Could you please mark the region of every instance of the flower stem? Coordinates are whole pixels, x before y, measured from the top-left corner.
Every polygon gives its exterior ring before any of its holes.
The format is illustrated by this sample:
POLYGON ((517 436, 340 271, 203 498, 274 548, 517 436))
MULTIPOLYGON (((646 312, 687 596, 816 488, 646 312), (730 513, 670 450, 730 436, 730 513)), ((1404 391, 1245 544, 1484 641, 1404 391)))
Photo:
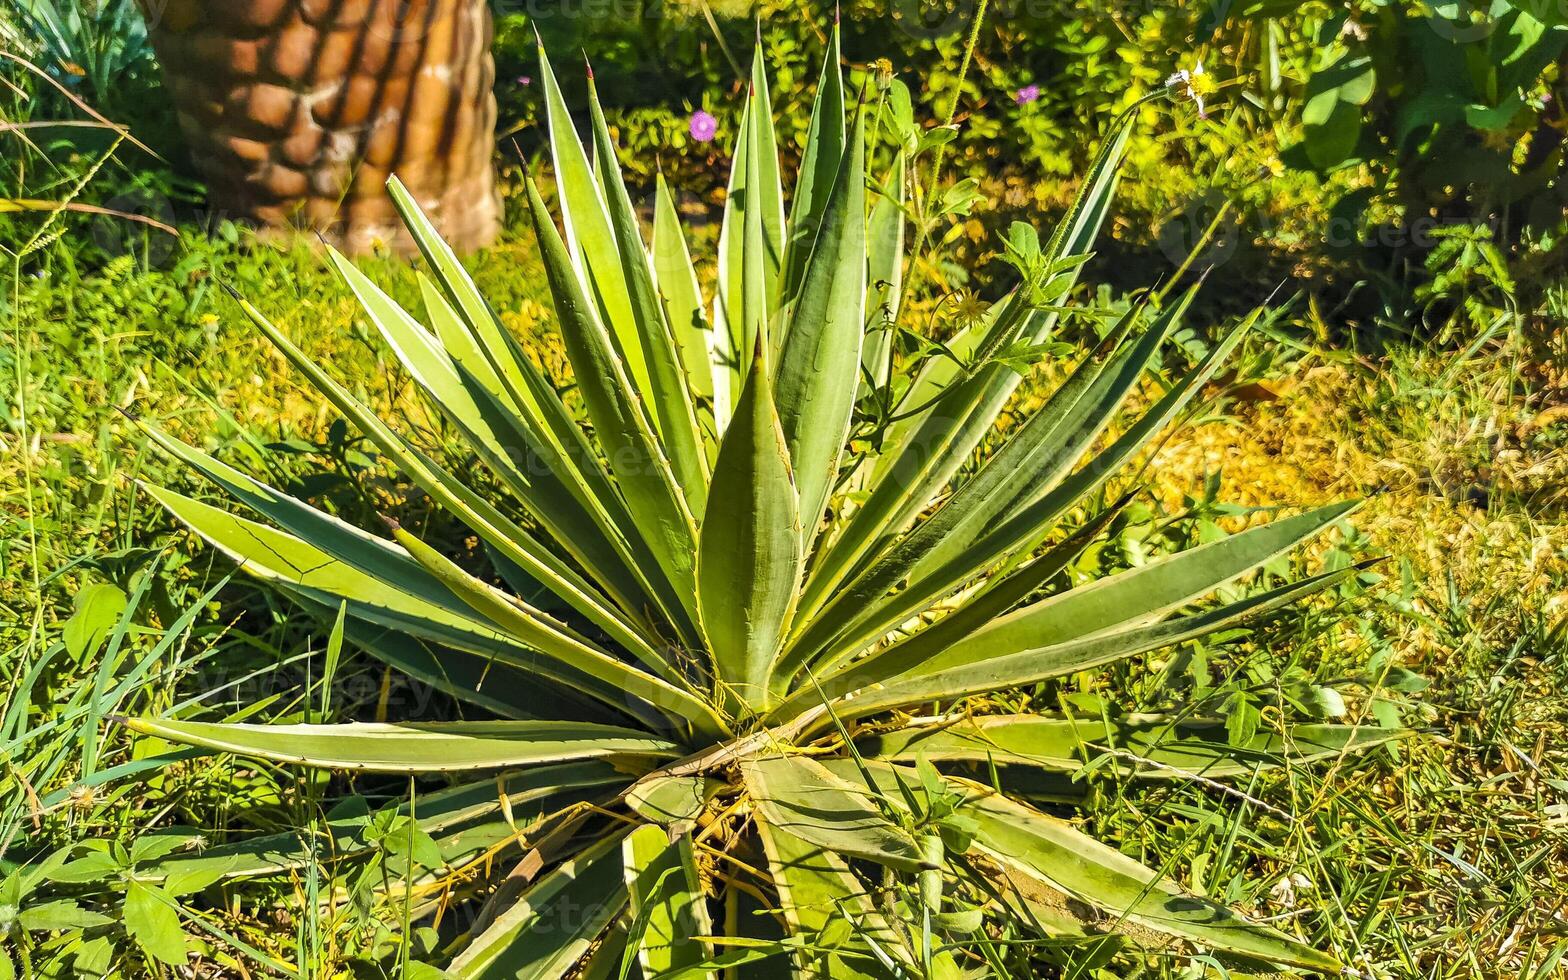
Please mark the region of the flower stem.
MULTIPOLYGON (((929 188, 923 196, 919 195, 918 178, 911 172, 910 184, 919 199, 916 203, 920 219, 915 244, 909 254, 909 268, 901 287, 898 309, 904 309, 911 285, 917 274, 920 258, 929 237, 930 223, 927 217, 931 200, 935 197, 947 146, 945 143, 937 146, 930 172, 929 188)), ((989 0, 979 0, 962 55, 954 91, 943 126, 951 126, 957 114, 963 88, 989 4, 989 0)))

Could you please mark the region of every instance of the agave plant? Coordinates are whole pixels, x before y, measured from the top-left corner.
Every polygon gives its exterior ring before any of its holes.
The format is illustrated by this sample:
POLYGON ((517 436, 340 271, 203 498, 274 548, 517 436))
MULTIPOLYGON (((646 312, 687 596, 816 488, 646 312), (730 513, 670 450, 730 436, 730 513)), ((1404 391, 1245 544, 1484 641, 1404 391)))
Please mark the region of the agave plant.
MULTIPOLYGON (((452 869, 511 850, 523 856, 451 948, 450 973, 466 978, 590 976, 709 977, 735 964, 767 961, 812 977, 953 976, 997 958, 996 922, 1038 938, 1123 933, 1140 949, 1217 955, 1336 972, 1335 957, 1206 900, 1009 793, 1009 771, 1072 772, 1094 758, 1138 780, 1251 773, 1261 763, 1326 757, 1381 740, 1346 726, 1303 725, 1232 747, 1215 719, 994 713, 987 698, 1230 628, 1346 580, 1355 567, 1247 591, 1221 605, 1195 603, 1341 519, 1348 503, 1277 521, 1072 588, 1065 573, 1119 513, 1106 486, 1190 405, 1261 310, 1125 424, 1109 430, 1192 299, 1127 313, 1039 407, 1005 428, 998 423, 1024 376, 1018 360, 1043 349, 1107 208, 1127 128, 1114 127, 1068 214, 1044 242, 1021 231, 1009 245, 1023 281, 955 338, 893 371, 890 329, 899 322, 906 174, 920 136, 879 147, 885 173, 867 180, 866 111, 848 109, 835 41, 826 61, 788 215, 760 57, 736 143, 711 307, 703 296, 668 190, 659 186, 648 245, 589 78, 589 147, 581 142, 547 60, 541 59, 561 231, 531 177, 527 201, 572 378, 564 393, 506 330, 399 183, 390 188, 424 256, 422 323, 335 252, 332 260, 391 350, 483 467, 448 466, 381 419, 249 303, 239 302, 259 330, 428 497, 473 532, 491 556, 488 570, 467 569, 394 522, 388 537, 351 526, 150 428, 151 438, 268 520, 254 522, 158 486, 147 490, 191 529, 290 596, 328 617, 342 609, 347 636, 374 656, 471 706, 479 720, 276 726, 130 718, 132 728, 190 745, 302 766, 416 775, 486 773, 406 804, 452 869)), ((291 845, 275 841, 175 859, 251 875, 287 864, 291 845)), ((329 828, 340 856, 365 849, 363 824, 345 818, 329 828)))

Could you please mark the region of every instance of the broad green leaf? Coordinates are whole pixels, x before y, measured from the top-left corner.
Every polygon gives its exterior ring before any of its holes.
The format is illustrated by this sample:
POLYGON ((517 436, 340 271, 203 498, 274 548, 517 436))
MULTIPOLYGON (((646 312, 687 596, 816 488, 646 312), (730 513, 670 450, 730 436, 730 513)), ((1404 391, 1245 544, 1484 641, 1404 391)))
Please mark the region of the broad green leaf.
POLYGON ((656 292, 653 275, 637 218, 623 181, 613 143, 590 75, 588 88, 596 158, 628 292, 633 326, 648 371, 648 387, 642 389, 676 478, 692 511, 700 511, 706 501, 708 475, 706 455, 701 447, 692 397, 674 336, 656 292))
POLYGON ((775 409, 769 375, 759 350, 732 421, 723 438, 715 468, 713 488, 703 522, 697 566, 700 615, 718 677, 740 701, 759 709, 766 705, 770 666, 795 603, 802 565, 800 525, 788 451, 775 409))
POLYGON ((70 860, 72 852, 71 848, 57 848, 44 854, 34 861, 18 867, 9 867, 0 879, 0 900, 12 905, 17 905, 34 891, 41 882, 51 880, 50 875, 70 860))
POLYGON ((187 960, 187 944, 173 900, 157 887, 133 880, 128 884, 122 915, 122 920, 126 930, 142 949, 157 960, 174 967, 183 967, 187 960))
POLYGON ((573 260, 566 263, 580 290, 595 299, 598 315, 609 330, 609 345, 624 363, 626 378, 640 397, 649 397, 654 390, 633 311, 630 287, 626 280, 611 218, 592 165, 575 129, 542 42, 539 46, 541 88, 544 94, 549 139, 565 233, 565 246, 573 260))
POLYGON ((1307 80, 1301 118, 1307 155, 1311 163, 1319 169, 1330 169, 1343 162, 1354 152, 1362 129, 1362 108, 1371 97, 1375 89, 1376 76, 1372 58, 1348 52, 1332 65, 1313 72, 1307 80))
POLYGON ((567 975, 589 949, 598 934, 625 909, 626 897, 621 851, 622 833, 611 833, 552 869, 499 916, 456 957, 448 970, 460 980, 554 980, 567 975))
POLYGON ((1207 949, 1337 975, 1343 967, 1334 957, 1314 950, 1271 927, 1251 922, 1218 904, 1185 891, 1169 879, 1076 830, 1071 824, 986 790, 978 784, 959 783, 969 791, 969 800, 959 811, 977 824, 976 847, 1001 865, 1009 887, 1027 892, 1030 884, 1042 886, 1039 899, 1085 903, 1105 914, 1104 926, 1147 938, 1173 938, 1207 949))
POLYGON ((723 788, 723 784, 709 776, 662 775, 655 773, 639 781, 629 788, 625 797, 628 808, 650 822, 666 825, 677 825, 696 819, 710 800, 723 788))
MULTIPOLYGON (((929 404, 931 409, 911 419, 894 434, 876 468, 871 493, 809 577, 801 605, 803 615, 812 617, 845 577, 886 544, 924 510, 990 430, 1021 378, 1008 367, 993 364, 974 375, 960 374, 944 385, 934 379, 945 397, 915 401, 915 405, 929 404)), ((1105 218, 1137 109, 1156 95, 1151 94, 1117 118, 1064 218, 1058 224, 1044 253, 1050 261, 1087 254, 1105 218)), ((980 337, 965 345, 981 360, 986 349, 1000 349, 1011 338, 1020 336, 1039 344, 1053 331, 1057 316, 1054 312, 1022 310, 1016 293, 997 304, 980 337)), ((1063 274, 1073 282, 1079 267, 1075 265, 1063 274)))
POLYGON ((637 959, 646 976, 656 976, 668 971, 694 968, 711 957, 711 946, 695 937, 712 935, 702 882, 696 867, 689 838, 682 836, 672 842, 663 826, 643 825, 626 836, 622 843, 627 888, 634 922, 633 938, 637 940, 637 959))
POLYGON ((864 122, 858 114, 805 269, 799 294, 792 307, 775 376, 778 412, 796 475, 805 548, 809 551, 835 480, 858 389, 864 326, 865 281, 864 122))
POLYGON ((746 759, 740 764, 746 784, 763 819, 779 831, 842 856, 866 860, 905 871, 919 871, 927 863, 915 838, 890 821, 872 801, 872 790, 839 777, 814 760, 798 755, 746 759))
MULTIPOLYGON (((555 451, 490 391, 460 368, 435 337, 338 252, 329 249, 330 258, 372 322, 402 364, 447 417, 462 430, 469 445, 538 521, 614 596, 621 609, 639 609, 646 601, 642 588, 626 564, 628 558, 618 533, 606 536, 581 503, 558 478, 548 459, 555 451)), ((426 305, 440 311, 444 303, 438 296, 426 295, 426 305)), ((448 333, 455 333, 453 321, 447 320, 448 333)))
POLYGON ((86 586, 73 596, 72 613, 62 628, 62 640, 70 657, 82 662, 95 653, 114 627, 127 603, 126 594, 115 585, 107 583, 94 583, 86 586))
POLYGON ((687 721, 709 736, 720 736, 726 729, 711 707, 686 687, 651 676, 625 663, 552 618, 471 575, 400 527, 393 529, 398 542, 419 563, 475 611, 520 642, 652 706, 687 721))
POLYGON ((132 864, 155 860, 195 841, 194 835, 178 830, 150 830, 140 834, 131 842, 129 857, 132 864))
POLYGON ((1000 518, 1041 497, 1061 481, 1115 417, 1157 349, 1179 321, 1185 301, 1155 320, 1134 343, 1121 343, 1137 320, 1137 310, 1127 315, 1104 347, 1112 353, 1103 360, 1091 355, 971 478, 938 507, 935 513, 898 542, 886 554, 842 589, 799 642, 807 657, 832 643, 841 657, 848 656, 962 583, 952 569, 942 569, 943 562, 962 561, 954 567, 967 577, 984 567, 964 554, 973 542, 986 534, 1000 518), (898 583, 908 580, 908 586, 892 598, 884 598, 898 583), (921 575, 933 566, 945 574, 921 575), (833 623, 841 623, 836 634, 827 633, 833 623))
POLYGON ((354 616, 440 643, 490 656, 565 684, 622 710, 629 706, 621 688, 586 676, 572 668, 559 669, 555 660, 541 659, 536 651, 513 640, 457 600, 455 605, 436 603, 388 585, 388 580, 337 560, 303 540, 270 527, 244 519, 161 488, 144 485, 144 489, 187 526, 234 559, 249 574, 272 582, 292 593, 334 610, 346 599, 354 616))
POLYGON ((845 150, 846 134, 846 107, 841 68, 842 59, 839 26, 836 21, 826 50, 816 90, 797 179, 795 184, 781 271, 780 291, 786 302, 797 292, 845 150))
MULTIPOLYGON (((855 934, 864 935, 888 952, 903 949, 893 930, 874 906, 874 898, 844 860, 832 851, 779 830, 765 819, 758 819, 757 826, 773 881, 779 893, 779 907, 793 935, 811 942, 834 922, 848 922, 855 934)), ((797 976, 855 980, 885 977, 869 951, 851 946, 850 950, 802 950, 796 953, 797 976)))
MULTIPOLYGON (((592 760, 540 766, 419 796, 415 813, 418 829, 434 837, 501 813, 512 832, 527 832, 564 808, 608 797, 629 778, 608 761, 592 760)), ((376 845, 367 835, 372 813, 366 806, 352 813, 331 813, 318 832, 320 837, 314 850, 302 833, 273 834, 213 847, 202 851, 174 855, 136 870, 137 877, 156 882, 167 876, 220 873, 224 878, 245 878, 275 874, 303 866, 313 860, 341 860, 366 852, 376 845)), ((411 813, 406 802, 395 810, 400 817, 411 813)))
POLYGON ((696 528, 687 504, 610 338, 594 309, 586 301, 554 224, 533 181, 527 181, 532 222, 540 245, 563 339, 585 405, 632 516, 660 566, 690 613, 696 528))
POLYGON ((697 277, 672 196, 661 172, 656 177, 654 219, 651 249, 657 287, 675 338, 693 392, 700 397, 713 399, 716 377, 728 380, 713 361, 712 330, 703 311, 703 302, 697 277))
POLYGON ((405 723, 357 723, 337 725, 271 725, 225 724, 134 718, 122 722, 135 732, 249 757, 321 768, 400 773, 457 772, 600 758, 635 760, 663 758, 681 754, 678 745, 633 730, 586 723, 530 721, 405 723))
POLYGON ((83 907, 74 900, 61 899, 23 908, 16 918, 22 929, 30 931, 59 931, 89 929, 109 924, 113 921, 107 916, 83 907))
MULTIPOLYGON (((940 670, 917 670, 909 674, 881 660, 869 661, 863 669, 859 664, 821 683, 830 698, 853 696, 844 701, 839 713, 858 718, 897 706, 934 701, 952 701, 968 696, 1022 686, 1100 666, 1135 655, 1214 633, 1304 598, 1362 572, 1362 566, 1352 566, 1263 592, 1216 608, 1151 625, 1134 625, 1054 645, 1030 646, 1027 637, 1012 637, 1012 645, 965 643, 963 662, 940 670)), ((819 701, 815 689, 799 691, 774 712, 776 718, 787 720, 819 701)))
POLYGON ((751 82, 734 149, 725 207, 720 230, 714 318, 718 355, 729 367, 728 398, 716 404, 720 430, 728 424, 728 407, 734 403, 743 384, 747 358, 754 349, 755 324, 748 319, 746 273, 749 252, 753 280, 765 310, 756 312, 766 320, 774 297, 783 252, 785 223, 776 144, 760 44, 754 56, 751 82))
POLYGON ((1194 776, 1212 780, 1249 775, 1260 768, 1313 762, 1369 749, 1409 735, 1403 730, 1351 725, 1307 724, 1286 726, 1282 731, 1259 731, 1243 745, 1230 744, 1223 719, 1137 714, 1111 719, 1034 715, 1002 715, 955 719, 950 723, 927 724, 870 736, 858 743, 862 754, 884 760, 910 762, 923 757, 935 762, 953 761, 1028 765, 1064 773, 1075 773, 1091 760, 1111 754, 1113 768, 1130 777, 1151 780, 1177 780, 1194 776))
POLYGON ((86 940, 76 947, 72 961, 72 967, 80 977, 92 978, 107 977, 116 952, 116 945, 110 936, 105 935, 86 940))
POLYGON ((255 326, 298 368, 307 374, 312 384, 376 443, 424 491, 496 549, 536 579, 549 584, 552 591, 629 649, 646 649, 648 658, 657 659, 648 642, 607 602, 567 569, 550 551, 488 501, 479 496, 402 439, 308 357, 252 305, 235 298, 255 326))
POLYGON ((195 893, 203 890, 226 877, 227 869, 220 867, 201 869, 189 869, 169 874, 164 878, 162 886, 167 894, 178 897, 195 893))
MULTIPOLYGON (((1059 520, 1108 480, 1184 410, 1190 400, 1222 364, 1258 316, 1238 326, 1189 373, 1108 447, 1042 496, 1024 497, 982 529, 980 537, 949 561, 923 575, 888 602, 875 605, 854 627, 842 631, 843 636, 829 653, 835 662, 853 655, 884 632, 998 560, 1031 550, 1052 531, 1059 520)), ((801 638, 794 649, 810 651, 809 637, 801 638)), ((905 552, 909 557, 920 558, 917 552, 905 552)))
POLYGON ((120 862, 107 852, 92 852, 49 870, 42 876, 49 881, 67 884, 78 884, 103 881, 123 870, 120 862))
MULTIPOLYGON (((1329 505, 1295 517, 1283 519, 1180 552, 1160 557, 1145 564, 1054 595, 996 620, 961 641, 964 646, 1023 643, 1039 646, 1062 643, 1109 629, 1152 620, 1184 606, 1285 554, 1347 515, 1360 503, 1354 501, 1329 505)), ((921 671, 933 671, 965 661, 966 656, 955 648, 922 663, 921 671)))

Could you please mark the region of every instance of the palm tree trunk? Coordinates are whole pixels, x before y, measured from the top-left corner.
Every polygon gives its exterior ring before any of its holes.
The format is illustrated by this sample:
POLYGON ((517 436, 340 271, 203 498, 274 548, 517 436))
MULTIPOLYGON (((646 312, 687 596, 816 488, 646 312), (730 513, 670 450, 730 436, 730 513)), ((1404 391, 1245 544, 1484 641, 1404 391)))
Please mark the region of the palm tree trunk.
POLYGON ((362 252, 381 244, 405 252, 412 246, 394 213, 383 183, 395 173, 428 211, 453 246, 463 251, 487 244, 498 230, 499 205, 492 165, 495 117, 490 15, 485 0, 142 0, 191 156, 209 186, 212 207, 228 216, 271 226, 318 230, 350 251, 362 252))

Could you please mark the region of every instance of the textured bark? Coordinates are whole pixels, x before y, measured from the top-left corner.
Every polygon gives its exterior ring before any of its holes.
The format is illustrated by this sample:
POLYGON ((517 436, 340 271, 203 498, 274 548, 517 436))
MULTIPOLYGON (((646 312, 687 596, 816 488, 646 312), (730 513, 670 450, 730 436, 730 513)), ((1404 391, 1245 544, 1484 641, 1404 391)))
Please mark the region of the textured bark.
POLYGON ((485 0, 145 0, 153 38, 192 158, 208 183, 212 206, 227 215, 275 227, 291 226, 319 231, 349 251, 365 251, 379 243, 404 252, 412 249, 383 186, 391 173, 402 179, 454 247, 464 251, 490 242, 498 229, 499 204, 492 165, 495 117, 490 15, 485 0))

